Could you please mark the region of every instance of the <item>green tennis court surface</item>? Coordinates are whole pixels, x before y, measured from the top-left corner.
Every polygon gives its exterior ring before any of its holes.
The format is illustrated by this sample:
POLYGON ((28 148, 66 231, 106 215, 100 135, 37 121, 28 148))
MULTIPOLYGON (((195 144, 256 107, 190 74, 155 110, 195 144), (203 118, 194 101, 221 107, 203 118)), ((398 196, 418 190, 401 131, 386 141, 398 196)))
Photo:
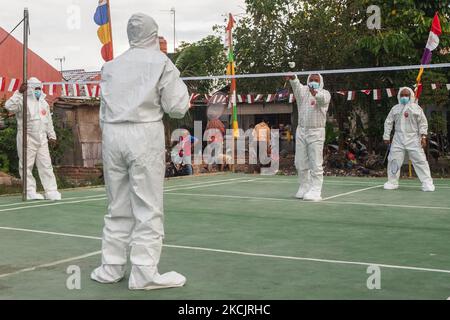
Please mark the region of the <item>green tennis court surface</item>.
POLYGON ((298 188, 296 176, 224 175, 204 176, 167 180, 165 186, 166 239, 160 266, 160 272, 175 270, 185 275, 189 281, 184 288, 150 291, 128 291, 126 281, 110 285, 102 285, 89 280, 89 274, 100 262, 100 239, 106 205, 104 188, 82 189, 63 192, 64 201, 58 202, 33 202, 21 203, 18 196, 0 197, 0 299, 447 299, 450 295, 450 180, 436 180, 436 193, 423 193, 417 180, 402 181, 398 191, 383 191, 382 186, 384 179, 358 178, 326 178, 324 188, 324 201, 320 203, 304 202, 293 197, 298 188), (81 290, 67 290, 66 283, 68 278, 67 269, 71 264, 81 268, 81 290), (369 290, 366 283, 369 276, 367 270, 370 265, 379 265, 381 272, 381 290, 369 290))

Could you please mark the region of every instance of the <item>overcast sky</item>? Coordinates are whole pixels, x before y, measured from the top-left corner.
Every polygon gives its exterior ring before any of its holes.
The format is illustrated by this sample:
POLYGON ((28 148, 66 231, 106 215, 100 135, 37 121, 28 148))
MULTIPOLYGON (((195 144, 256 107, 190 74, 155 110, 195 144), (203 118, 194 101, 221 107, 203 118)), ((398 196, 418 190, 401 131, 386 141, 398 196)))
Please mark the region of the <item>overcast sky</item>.
MULTIPOLYGON (((22 19, 24 7, 29 7, 31 31, 30 40, 30 48, 59 70, 59 63, 54 58, 65 56, 66 60, 64 69, 74 69, 99 70, 103 62, 100 54, 101 44, 96 36, 98 27, 92 19, 99 0, 0 0, 0 26, 9 31, 22 19)), ((225 15, 229 12, 237 15, 245 12, 245 0, 228 0, 224 1, 210 0, 111 0, 114 47, 116 56, 129 48, 126 33, 127 20, 133 13, 142 12, 153 16, 160 26, 160 34, 168 40, 169 52, 173 51, 173 16, 168 12, 173 6, 176 11, 177 44, 183 41, 189 42, 196 41, 212 33, 212 27, 216 24, 224 24, 225 15)), ((22 39, 22 27, 14 33, 15 38, 22 39)))

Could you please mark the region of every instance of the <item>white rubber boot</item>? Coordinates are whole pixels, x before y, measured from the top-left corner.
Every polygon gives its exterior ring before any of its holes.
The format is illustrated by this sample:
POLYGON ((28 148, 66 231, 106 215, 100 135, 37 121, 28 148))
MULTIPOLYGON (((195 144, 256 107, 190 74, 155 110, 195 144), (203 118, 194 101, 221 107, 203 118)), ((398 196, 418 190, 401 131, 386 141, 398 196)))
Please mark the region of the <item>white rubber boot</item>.
POLYGON ((308 201, 322 201, 321 192, 312 190, 310 191, 304 195, 303 200, 308 201))
POLYGON ((91 279, 100 283, 106 284, 111 283, 116 283, 120 281, 124 278, 125 274, 125 266, 119 265, 102 265, 94 270, 91 274, 90 277, 91 279))
POLYGON ((43 200, 45 199, 44 196, 38 193, 27 193, 27 200, 43 200))
POLYGON ((422 185, 422 191, 427 192, 433 192, 435 191, 435 187, 433 183, 426 183, 422 185))
POLYGON ((129 283, 129 290, 151 290, 169 288, 182 287, 186 282, 186 278, 182 275, 174 271, 163 274, 162 275, 157 272, 156 268, 148 266, 133 266, 130 276, 129 283))
POLYGON ((45 194, 45 198, 48 200, 54 201, 58 201, 62 199, 60 192, 56 191, 51 191, 53 192, 49 192, 45 194))
POLYGON ((304 185, 300 186, 298 192, 296 194, 296 198, 301 199, 303 199, 305 195, 306 194, 307 194, 310 188, 309 186, 302 186, 304 185))
POLYGON ((387 190, 395 190, 399 188, 399 185, 397 184, 392 183, 388 181, 388 183, 387 181, 384 185, 384 189, 387 190))

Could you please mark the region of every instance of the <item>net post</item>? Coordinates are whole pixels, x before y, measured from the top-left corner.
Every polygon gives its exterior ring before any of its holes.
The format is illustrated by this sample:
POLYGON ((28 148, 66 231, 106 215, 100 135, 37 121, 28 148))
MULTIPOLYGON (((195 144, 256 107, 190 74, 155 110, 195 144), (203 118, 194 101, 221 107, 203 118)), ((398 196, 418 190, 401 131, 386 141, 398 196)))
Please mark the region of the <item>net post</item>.
MULTIPOLYGON (((27 97, 27 90, 23 94, 22 122, 22 135, 23 133, 22 142, 22 200, 27 202, 27 122, 28 124, 27 117, 28 104, 27 97)), ((28 8, 24 8, 23 43, 23 83, 27 85, 28 73, 28 42, 29 20, 29 13, 28 8)))

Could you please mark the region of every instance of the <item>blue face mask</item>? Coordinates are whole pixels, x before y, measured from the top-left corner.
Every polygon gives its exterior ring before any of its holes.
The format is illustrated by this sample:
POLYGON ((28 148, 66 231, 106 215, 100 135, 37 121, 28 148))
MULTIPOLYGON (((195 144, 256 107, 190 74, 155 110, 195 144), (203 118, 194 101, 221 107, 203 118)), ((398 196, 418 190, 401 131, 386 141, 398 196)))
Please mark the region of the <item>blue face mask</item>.
POLYGON ((320 88, 320 84, 318 82, 312 81, 313 82, 309 82, 308 86, 313 89, 318 90, 320 88))
POLYGON ((35 90, 34 93, 35 97, 39 100, 42 94, 41 90, 35 90))
POLYGON ((408 97, 401 97, 400 99, 400 103, 403 105, 405 105, 409 103, 410 102, 410 98, 408 97))

